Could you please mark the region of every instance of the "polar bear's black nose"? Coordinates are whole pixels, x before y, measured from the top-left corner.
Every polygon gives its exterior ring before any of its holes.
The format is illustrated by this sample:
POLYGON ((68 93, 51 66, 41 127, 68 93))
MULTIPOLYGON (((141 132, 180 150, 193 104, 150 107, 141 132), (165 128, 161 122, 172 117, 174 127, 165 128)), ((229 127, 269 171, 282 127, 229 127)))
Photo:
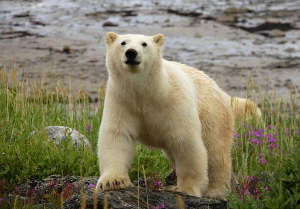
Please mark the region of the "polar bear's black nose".
POLYGON ((133 49, 128 49, 125 54, 128 59, 130 60, 134 60, 135 59, 137 55, 137 51, 133 49))

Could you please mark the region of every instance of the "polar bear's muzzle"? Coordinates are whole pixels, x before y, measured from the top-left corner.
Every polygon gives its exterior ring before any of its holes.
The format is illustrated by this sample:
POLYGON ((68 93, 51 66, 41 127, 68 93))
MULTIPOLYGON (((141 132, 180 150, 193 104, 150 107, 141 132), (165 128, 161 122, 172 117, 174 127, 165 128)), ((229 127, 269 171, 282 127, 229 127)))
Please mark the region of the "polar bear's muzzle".
POLYGON ((128 49, 125 53, 125 55, 127 59, 125 62, 127 65, 139 65, 140 63, 141 62, 137 60, 137 58, 138 52, 134 49, 128 49))

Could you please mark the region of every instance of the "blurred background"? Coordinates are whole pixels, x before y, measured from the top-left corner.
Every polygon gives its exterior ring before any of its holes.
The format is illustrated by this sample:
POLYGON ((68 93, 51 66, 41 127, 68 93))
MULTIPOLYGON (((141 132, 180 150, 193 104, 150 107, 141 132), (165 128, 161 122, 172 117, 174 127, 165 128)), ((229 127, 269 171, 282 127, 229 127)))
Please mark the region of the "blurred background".
POLYGON ((219 85, 231 95, 246 97, 249 85, 259 92, 268 90, 282 97, 289 97, 291 93, 299 96, 300 87, 300 0, 166 0, 162 1, 154 0, 135 0, 131 1, 113 0, 34 0, 28 1, 14 0, 6 1, 0 0, 0 67, 6 66, 8 70, 17 69, 18 78, 35 82, 43 81, 45 86, 50 89, 60 85, 69 87, 72 93, 76 94, 79 90, 83 90, 89 95, 90 101, 97 101, 97 90, 107 77, 105 66, 105 32, 112 31, 122 34, 137 33, 151 35, 162 33, 167 37, 163 55, 167 59, 177 61, 190 65, 205 72, 215 79, 219 85))

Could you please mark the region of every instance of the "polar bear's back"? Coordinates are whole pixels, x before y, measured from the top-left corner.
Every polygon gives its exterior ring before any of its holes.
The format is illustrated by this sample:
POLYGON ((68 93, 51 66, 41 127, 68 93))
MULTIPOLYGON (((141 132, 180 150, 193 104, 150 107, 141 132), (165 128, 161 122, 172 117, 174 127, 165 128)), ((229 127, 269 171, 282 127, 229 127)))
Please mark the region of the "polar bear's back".
MULTIPOLYGON (((226 93, 218 86, 216 82, 203 72, 192 67, 176 62, 167 61, 169 67, 168 71, 182 71, 192 84, 195 90, 195 98, 197 99, 199 119, 201 121, 204 138, 209 138, 208 134, 211 133, 211 129, 214 129, 215 131, 226 132, 233 129, 233 114, 231 106, 231 97, 226 93)), ((229 135, 232 133, 228 133, 229 135)))
POLYGON ((164 61, 169 63, 169 66, 175 66, 170 68, 171 71, 176 70, 184 72, 184 73, 188 78, 195 88, 198 100, 206 100, 212 98, 214 98, 225 104, 230 106, 230 103, 231 97, 218 86, 217 83, 206 74, 202 71, 196 69, 187 65, 176 62, 164 61))

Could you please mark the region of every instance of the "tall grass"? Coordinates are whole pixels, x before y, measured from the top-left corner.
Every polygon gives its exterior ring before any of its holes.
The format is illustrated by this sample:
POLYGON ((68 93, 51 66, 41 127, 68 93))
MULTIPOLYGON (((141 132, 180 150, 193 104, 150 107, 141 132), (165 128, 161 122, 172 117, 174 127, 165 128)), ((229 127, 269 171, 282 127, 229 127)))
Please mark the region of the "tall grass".
MULTIPOLYGON (((76 95, 70 95, 70 88, 58 85, 53 89, 47 89, 43 84, 42 80, 38 83, 16 79, 16 68, 9 71, 4 67, 0 71, 0 199, 0 208, 6 204, 8 192, 13 190, 16 185, 23 183, 30 179, 42 179, 52 174, 94 176, 99 176, 96 148, 99 128, 103 109, 104 88, 98 88, 99 103, 90 103, 87 96, 81 91, 76 95), (65 142, 59 146, 48 140, 44 127, 56 125, 67 126, 76 129, 88 138, 92 147, 80 147, 75 150, 71 142, 65 142)), ((231 208, 300 208, 300 147, 299 143, 300 137, 300 129, 299 108, 296 100, 300 98, 296 94, 292 95, 290 101, 279 100, 274 94, 264 93, 250 82, 249 89, 256 89, 254 96, 260 102, 264 120, 240 121, 236 122, 236 130, 232 154, 233 158, 233 178, 231 190, 227 196, 231 208)), ((130 172, 130 177, 135 180, 139 174, 144 173, 148 176, 155 176, 156 181, 162 181, 172 171, 172 167, 160 151, 142 146, 137 146, 137 154, 130 172)))

